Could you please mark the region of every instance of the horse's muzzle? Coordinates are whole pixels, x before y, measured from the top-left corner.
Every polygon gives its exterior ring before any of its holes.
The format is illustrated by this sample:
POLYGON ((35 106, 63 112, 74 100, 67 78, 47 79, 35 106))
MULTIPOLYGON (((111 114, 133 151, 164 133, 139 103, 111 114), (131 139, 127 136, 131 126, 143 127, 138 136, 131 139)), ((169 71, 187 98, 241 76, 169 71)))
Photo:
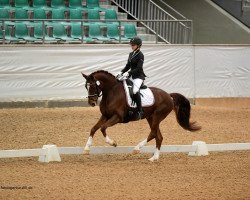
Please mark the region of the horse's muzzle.
POLYGON ((93 107, 95 107, 97 105, 97 101, 90 99, 89 98, 88 103, 89 105, 93 107))

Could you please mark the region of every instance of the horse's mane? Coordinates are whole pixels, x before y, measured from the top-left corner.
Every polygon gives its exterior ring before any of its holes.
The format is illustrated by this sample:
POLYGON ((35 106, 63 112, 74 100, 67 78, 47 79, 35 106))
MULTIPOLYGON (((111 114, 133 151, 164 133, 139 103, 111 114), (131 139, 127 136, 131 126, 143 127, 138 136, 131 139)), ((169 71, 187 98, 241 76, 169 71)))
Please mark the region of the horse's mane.
POLYGON ((103 70, 100 70, 96 71, 90 74, 90 77, 92 75, 93 76, 98 73, 102 73, 112 77, 113 78, 115 78, 115 76, 107 71, 103 70))

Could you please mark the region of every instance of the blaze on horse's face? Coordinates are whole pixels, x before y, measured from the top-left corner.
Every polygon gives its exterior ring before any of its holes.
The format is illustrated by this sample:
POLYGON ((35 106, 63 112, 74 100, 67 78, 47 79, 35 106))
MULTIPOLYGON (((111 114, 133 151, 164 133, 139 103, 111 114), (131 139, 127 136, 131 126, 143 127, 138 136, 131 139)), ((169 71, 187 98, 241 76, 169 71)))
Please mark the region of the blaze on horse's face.
POLYGON ((87 89, 88 93, 88 104, 92 106, 93 107, 97 105, 98 98, 100 94, 101 91, 100 90, 97 83, 98 83, 93 76, 88 76, 82 73, 82 76, 86 79, 85 88, 87 89))

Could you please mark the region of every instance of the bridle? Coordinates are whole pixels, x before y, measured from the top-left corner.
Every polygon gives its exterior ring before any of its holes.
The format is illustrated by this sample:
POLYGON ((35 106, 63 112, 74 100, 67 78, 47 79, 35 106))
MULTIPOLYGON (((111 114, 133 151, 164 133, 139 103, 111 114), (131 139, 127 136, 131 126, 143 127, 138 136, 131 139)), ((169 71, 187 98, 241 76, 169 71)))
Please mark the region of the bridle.
POLYGON ((95 85, 96 90, 94 94, 91 95, 88 95, 87 99, 88 98, 94 97, 98 97, 98 98, 102 96, 102 94, 101 90, 98 86, 96 82, 91 84, 86 82, 85 87, 87 89, 88 93, 89 94, 89 90, 90 86, 95 85), (89 84, 89 88, 87 87, 89 84))

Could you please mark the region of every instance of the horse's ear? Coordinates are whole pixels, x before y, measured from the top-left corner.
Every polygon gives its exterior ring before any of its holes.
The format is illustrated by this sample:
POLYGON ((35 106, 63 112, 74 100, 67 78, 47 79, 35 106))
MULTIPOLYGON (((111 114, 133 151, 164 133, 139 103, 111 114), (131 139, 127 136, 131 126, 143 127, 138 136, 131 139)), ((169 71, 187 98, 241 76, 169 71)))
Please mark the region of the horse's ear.
POLYGON ((82 76, 87 80, 88 76, 84 74, 81 72, 82 76))

